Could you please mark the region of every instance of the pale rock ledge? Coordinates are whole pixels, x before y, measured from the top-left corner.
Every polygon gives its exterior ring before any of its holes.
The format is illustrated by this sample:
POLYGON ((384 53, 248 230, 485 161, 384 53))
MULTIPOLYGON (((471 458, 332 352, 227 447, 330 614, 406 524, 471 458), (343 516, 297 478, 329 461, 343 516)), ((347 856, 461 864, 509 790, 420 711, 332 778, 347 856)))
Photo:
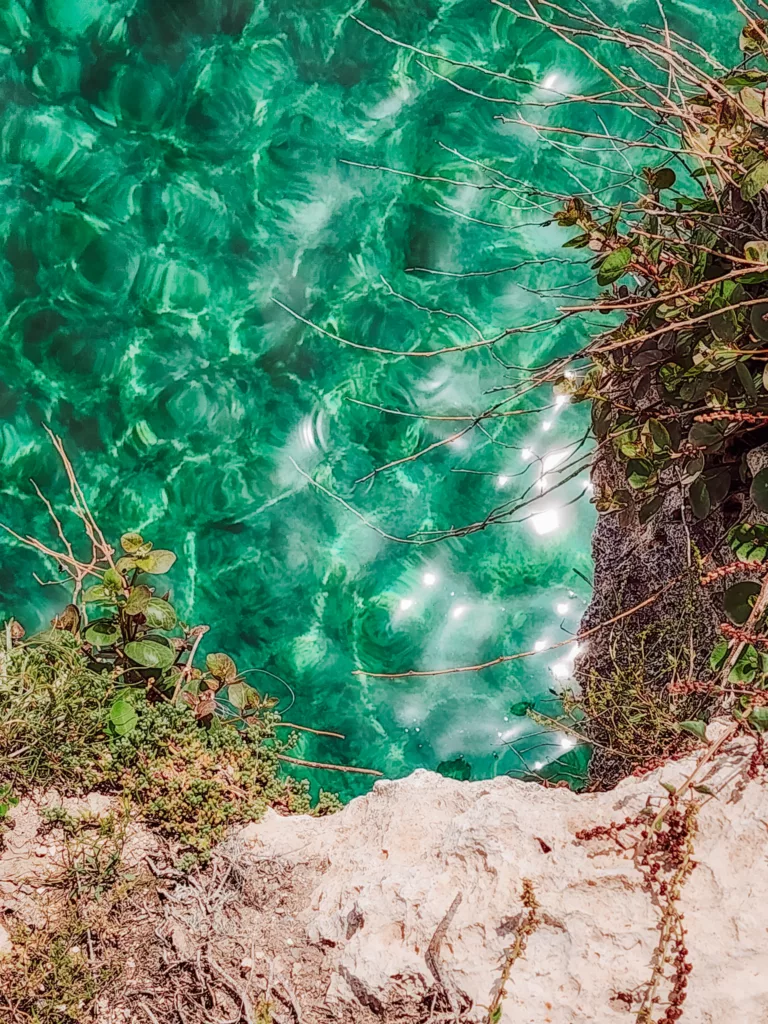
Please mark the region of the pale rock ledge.
MULTIPOLYGON (((466 784, 421 770, 400 781, 382 781, 331 818, 283 817, 272 811, 259 823, 245 828, 228 844, 243 869, 251 895, 238 938, 256 952, 255 966, 245 960, 251 982, 266 976, 278 1008, 308 1024, 426 1021, 484 1022, 504 957, 522 915, 521 879, 530 878, 541 907, 542 924, 529 940, 527 952, 512 968, 501 1020, 524 1024, 625 1024, 635 1017, 616 995, 647 983, 659 916, 629 855, 619 854, 609 841, 576 842, 575 831, 635 814, 650 798, 664 798, 659 779, 675 783, 692 768, 693 762, 682 761, 639 779, 630 778, 608 793, 585 795, 504 779, 466 784)), ((682 902, 693 969, 683 1020, 696 1024, 757 1024, 768 1021, 768 788, 760 781, 737 781, 721 799, 710 800, 701 813, 695 856, 698 864, 685 888, 682 902)), ((707 784, 725 780, 744 759, 736 745, 719 759, 707 784)))

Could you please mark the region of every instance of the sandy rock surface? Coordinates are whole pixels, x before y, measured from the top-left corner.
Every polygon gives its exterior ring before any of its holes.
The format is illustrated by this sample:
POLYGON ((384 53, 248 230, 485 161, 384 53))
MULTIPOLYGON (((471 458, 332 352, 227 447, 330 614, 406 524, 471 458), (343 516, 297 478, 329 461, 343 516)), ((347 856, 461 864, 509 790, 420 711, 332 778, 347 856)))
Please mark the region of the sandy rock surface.
MULTIPOLYGON (((659 915, 629 854, 621 854, 609 841, 576 842, 575 831, 634 814, 651 798, 663 798, 660 780, 676 783, 693 765, 680 762, 640 779, 628 779, 612 792, 580 796, 564 789, 545 789, 505 778, 466 784, 423 771, 396 782, 379 781, 372 792, 330 818, 286 818, 273 813, 242 832, 240 862, 253 879, 271 871, 276 881, 253 902, 246 921, 251 941, 267 958, 275 992, 281 993, 279 978, 290 979, 291 993, 283 992, 283 1002, 299 1011, 304 1024, 334 1021, 484 1021, 499 978, 500 966, 522 918, 522 878, 530 878, 541 907, 542 923, 512 970, 502 1019, 520 1024, 620 1024, 635 1019, 618 995, 647 983, 659 915)), ((683 903, 692 967, 684 1020, 701 1024, 757 1024, 768 1021, 768 789, 762 782, 743 780, 729 797, 710 801, 702 811, 695 855, 698 863, 684 891, 683 903)), ((735 747, 718 760, 710 785, 731 775, 737 762, 735 747)))

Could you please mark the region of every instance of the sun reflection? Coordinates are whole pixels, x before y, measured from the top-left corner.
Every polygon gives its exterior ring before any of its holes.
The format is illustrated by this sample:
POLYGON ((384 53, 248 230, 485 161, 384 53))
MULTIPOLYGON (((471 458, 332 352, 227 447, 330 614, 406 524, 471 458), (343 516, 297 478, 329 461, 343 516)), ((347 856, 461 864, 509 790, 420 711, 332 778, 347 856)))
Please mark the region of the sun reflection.
POLYGON ((412 607, 414 603, 413 599, 409 598, 402 598, 399 604, 400 611, 407 611, 412 607))
POLYGON ((566 449, 560 449, 549 452, 544 456, 542 465, 544 472, 548 472, 560 465, 567 457, 568 454, 566 449))
POLYGON ((560 518, 558 510, 551 509, 534 514, 531 518, 531 523, 536 533, 540 535, 545 535, 557 530, 560 524, 560 518))
POLYGON ((435 585, 437 581, 438 577, 434 572, 428 571, 423 574, 422 578, 422 582, 425 586, 430 587, 435 585))

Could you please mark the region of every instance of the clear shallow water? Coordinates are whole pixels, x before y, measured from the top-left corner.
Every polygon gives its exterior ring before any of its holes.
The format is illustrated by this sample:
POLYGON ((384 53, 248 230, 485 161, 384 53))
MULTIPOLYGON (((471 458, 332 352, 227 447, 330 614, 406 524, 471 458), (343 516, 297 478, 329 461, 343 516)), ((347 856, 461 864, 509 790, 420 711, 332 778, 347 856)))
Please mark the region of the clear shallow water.
MULTIPOLYGON (((556 228, 537 227, 549 214, 515 191, 459 186, 349 165, 349 161, 484 184, 525 179, 558 191, 574 188, 573 174, 607 189, 617 186, 616 155, 577 167, 571 153, 492 119, 511 110, 460 91, 418 64, 423 58, 350 19, 417 46, 492 67, 533 83, 513 88, 427 59, 431 70, 490 96, 551 99, 551 90, 589 90, 598 81, 562 42, 478 0, 361 4, 219 0, 8 0, 0 10, 2 249, 0 256, 2 519, 24 532, 45 531, 45 517, 27 482, 32 475, 53 498, 63 495, 62 481, 39 424, 47 421, 64 437, 102 524, 110 530, 137 529, 181 555, 170 582, 191 620, 211 623, 210 648, 230 651, 242 668, 266 668, 286 679, 295 695, 291 720, 346 733, 346 741, 305 737, 299 755, 376 767, 393 777, 463 757, 476 778, 529 767, 558 774, 584 760, 560 744, 508 709, 567 683, 573 648, 471 674, 391 681, 351 675, 354 668, 391 672, 476 663, 567 637, 589 600, 591 509, 585 473, 519 515, 523 522, 430 546, 387 540, 369 524, 396 538, 475 522, 546 475, 551 485, 586 429, 586 410, 556 404, 548 391, 512 406, 542 411, 496 421, 356 485, 355 480, 452 434, 458 423, 418 418, 479 413, 493 400, 487 391, 518 379, 484 348, 423 358, 375 354, 342 342, 401 351, 459 346, 550 315, 563 300, 532 294, 543 286, 588 295, 587 274, 556 228), (368 520, 311 485, 309 474, 368 520), (511 177, 501 179, 471 162, 480 160, 511 177), (314 331, 288 310, 325 328, 314 331)), ((0 609, 35 629, 64 599, 58 587, 36 588, 37 558, 4 542, 0 554, 0 609)), ((494 350, 507 364, 535 365, 580 346, 586 327, 571 320, 566 328, 509 337, 494 350)), ((677 4, 677 27, 706 44, 724 33, 724 18, 677 4)), ((652 20, 652 5, 602 5, 603 16, 652 20)), ((320 783, 351 795, 371 780, 323 773, 320 783)))

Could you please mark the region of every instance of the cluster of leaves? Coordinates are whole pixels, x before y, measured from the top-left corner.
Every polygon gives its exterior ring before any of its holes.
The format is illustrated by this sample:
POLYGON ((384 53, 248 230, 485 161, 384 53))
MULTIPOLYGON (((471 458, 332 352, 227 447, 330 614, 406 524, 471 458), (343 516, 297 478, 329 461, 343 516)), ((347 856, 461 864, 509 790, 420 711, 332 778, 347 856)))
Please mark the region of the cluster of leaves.
MULTIPOLYGON (((324 813, 336 809, 338 801, 327 793, 312 807, 306 782, 299 782, 281 774, 279 755, 293 746, 294 738, 278 739, 276 729, 280 717, 260 703, 260 709, 244 708, 248 727, 244 729, 242 715, 231 707, 202 720, 181 694, 177 701, 158 697, 151 688, 124 684, 124 677, 99 669, 76 636, 61 628, 16 643, 4 659, 0 676, 0 778, 11 793, 23 795, 41 787, 54 787, 64 795, 95 789, 122 794, 144 819, 184 847, 196 860, 205 859, 213 843, 233 824, 258 819, 269 804, 297 813, 324 813)), ((235 679, 234 664, 212 657, 213 670, 235 679)), ((216 680, 210 668, 191 684, 216 680)))
POLYGON ((264 711, 270 711, 277 703, 277 698, 261 695, 243 681, 232 658, 223 653, 208 654, 205 672, 193 667, 191 656, 207 626, 190 627, 179 620, 168 591, 158 596, 153 578, 167 573, 176 561, 175 553, 155 548, 138 533, 126 533, 121 538, 122 556, 101 574, 100 581, 84 590, 83 599, 88 614, 85 620, 76 605, 70 604, 53 622, 54 630, 65 630, 80 638, 94 670, 107 670, 122 682, 109 714, 110 727, 116 735, 129 735, 137 726, 137 717, 130 690, 144 689, 157 699, 182 700, 193 709, 199 721, 208 724, 216 713, 245 723, 264 711))
MULTIPOLYGON (((581 229, 566 245, 592 249, 598 284, 606 288, 595 307, 602 313, 622 315, 622 323, 596 339, 584 353, 591 361, 585 373, 561 385, 576 398, 593 401, 593 431, 600 442, 611 447, 625 469, 625 483, 599 492, 594 499, 600 513, 634 509, 644 523, 658 511, 668 491, 682 489, 693 517, 703 521, 735 490, 750 490, 757 507, 768 512, 768 469, 753 477, 745 459, 748 450, 768 435, 768 240, 764 239, 768 206, 768 121, 764 112, 768 71, 752 66, 722 76, 710 91, 685 98, 686 117, 676 125, 687 158, 686 191, 701 186, 703 197, 685 196, 671 167, 663 166, 644 170, 645 193, 639 201, 603 214, 578 197, 570 200, 554 219, 560 224, 581 229)), ((748 31, 741 42, 753 51, 757 44, 748 31)))

